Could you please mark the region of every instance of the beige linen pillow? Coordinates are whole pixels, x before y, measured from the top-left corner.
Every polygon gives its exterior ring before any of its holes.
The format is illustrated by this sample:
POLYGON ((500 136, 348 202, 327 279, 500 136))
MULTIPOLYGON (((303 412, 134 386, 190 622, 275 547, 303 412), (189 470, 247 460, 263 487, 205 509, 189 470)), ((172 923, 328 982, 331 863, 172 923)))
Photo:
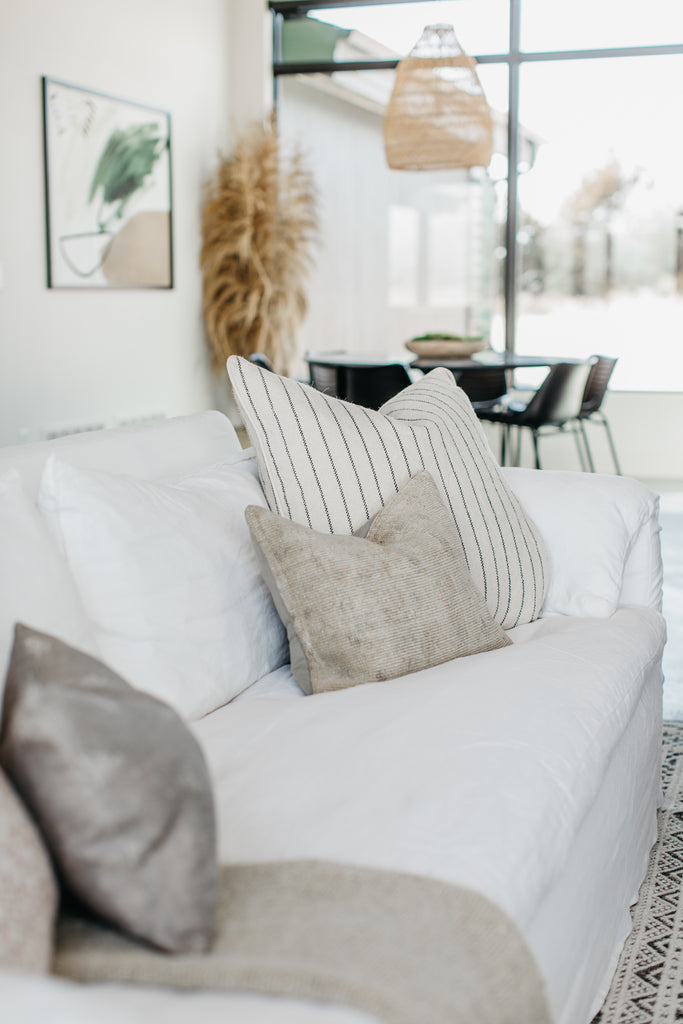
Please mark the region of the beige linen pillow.
POLYGON ((52 958, 55 919, 58 900, 58 890, 49 857, 39 833, 6 776, 0 770, 0 969, 19 969, 37 972, 47 972, 52 958))
POLYGON ((250 505, 246 512, 247 522, 263 560, 263 573, 288 632, 293 675, 308 695, 396 677, 464 656, 495 649, 511 644, 502 628, 493 620, 468 571, 457 530, 428 472, 417 473, 372 521, 365 537, 321 534, 261 508, 250 505))
POLYGON ((261 369, 247 360, 232 355, 227 363, 234 394, 257 456, 262 484, 270 509, 318 532, 353 534, 384 505, 408 479, 423 469, 431 473, 455 523, 470 573, 495 620, 506 629, 533 620, 541 613, 547 578, 545 549, 537 529, 504 479, 466 394, 457 386, 450 370, 437 368, 374 411, 330 397, 310 387, 261 369))
POLYGON ((133 688, 97 660, 48 635, 18 624, 6 682, 0 748, 0 761, 37 822, 64 884, 86 907, 135 936, 171 952, 204 951, 212 939, 218 886, 213 799, 207 769, 198 743, 177 714, 169 706, 133 688))

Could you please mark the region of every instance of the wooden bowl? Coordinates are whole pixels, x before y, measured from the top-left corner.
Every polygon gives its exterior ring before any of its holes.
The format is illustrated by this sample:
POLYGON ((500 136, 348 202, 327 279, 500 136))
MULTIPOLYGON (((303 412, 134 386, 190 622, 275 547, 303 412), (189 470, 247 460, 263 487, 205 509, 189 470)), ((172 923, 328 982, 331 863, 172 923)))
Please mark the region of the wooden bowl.
POLYGON ((457 338, 413 339, 405 343, 407 348, 421 358, 449 358, 454 359, 463 358, 487 348, 487 341, 481 337, 474 337, 466 338, 457 338))

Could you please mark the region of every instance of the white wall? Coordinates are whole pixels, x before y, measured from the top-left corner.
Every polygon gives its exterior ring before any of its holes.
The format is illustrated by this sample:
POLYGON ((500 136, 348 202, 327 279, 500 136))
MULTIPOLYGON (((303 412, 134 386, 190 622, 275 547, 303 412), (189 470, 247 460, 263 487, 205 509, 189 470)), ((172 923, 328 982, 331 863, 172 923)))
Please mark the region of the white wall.
POLYGON ((0 43, 0 259, 4 269, 4 286, 0 292, 0 445, 42 438, 46 433, 163 414, 173 415, 226 404, 224 380, 211 377, 201 315, 201 280, 198 265, 202 190, 221 150, 228 150, 240 111, 254 117, 263 96, 265 0, 118 0, 114 5, 97 0, 2 0, 0 43), (48 290, 46 284, 41 81, 42 74, 170 111, 172 122, 173 214, 175 288, 166 291, 48 290), (240 79, 233 73, 237 57, 241 62, 240 79), (244 42, 252 56, 246 63, 244 42))

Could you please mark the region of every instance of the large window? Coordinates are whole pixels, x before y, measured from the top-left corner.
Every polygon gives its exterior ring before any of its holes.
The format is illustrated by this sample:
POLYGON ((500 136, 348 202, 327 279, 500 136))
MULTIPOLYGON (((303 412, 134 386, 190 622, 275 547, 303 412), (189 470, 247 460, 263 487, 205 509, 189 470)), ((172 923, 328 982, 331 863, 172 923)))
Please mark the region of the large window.
POLYGON ((517 304, 516 347, 525 353, 537 350, 586 355, 607 350, 620 356, 612 386, 633 390, 683 389, 683 297, 681 293, 681 218, 683 214, 683 183, 680 138, 666 127, 666 102, 678 93, 683 76, 683 55, 529 63, 522 68, 520 91, 520 121, 533 125, 543 139, 535 165, 519 179, 519 300, 517 304))
POLYGON ((315 8, 304 0, 273 0, 278 114, 282 130, 299 141, 311 162, 320 194, 321 239, 302 342, 306 349, 344 348, 405 354, 403 343, 415 334, 439 331, 485 335, 493 347, 574 356, 602 353, 620 357, 612 386, 629 390, 683 390, 683 189, 676 118, 683 68, 683 4, 652 0, 646 21, 632 0, 615 5, 577 0, 565 18, 548 0, 425 0, 414 2, 338 4, 329 0, 315 8), (494 115, 494 156, 487 171, 412 172, 388 170, 384 154, 382 124, 398 58, 409 52, 427 23, 450 22, 465 50, 477 57, 479 77, 494 115), (518 158, 509 167, 509 142, 518 158))

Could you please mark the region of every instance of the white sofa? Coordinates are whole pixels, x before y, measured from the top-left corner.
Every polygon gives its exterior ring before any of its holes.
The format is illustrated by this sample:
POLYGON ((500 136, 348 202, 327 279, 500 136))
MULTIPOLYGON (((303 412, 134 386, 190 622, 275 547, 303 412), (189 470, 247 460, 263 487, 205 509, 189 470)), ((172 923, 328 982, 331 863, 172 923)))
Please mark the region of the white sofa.
MULTIPOLYGON (((629 910, 644 874, 656 830, 660 761, 663 623, 656 495, 629 479, 520 469, 503 473, 538 528, 549 551, 551 582, 547 603, 554 612, 510 631, 512 646, 448 663, 399 679, 304 698, 286 665, 253 680, 229 703, 190 723, 205 753, 215 790, 220 860, 226 864, 311 858, 413 873, 475 889, 503 908, 521 930, 538 963, 555 1024, 587 1024, 600 1007, 629 927, 629 910)), ((238 1020, 244 1024, 370 1024, 377 1019, 353 1008, 306 999, 242 993, 188 992, 123 985, 82 986, 66 980, 5 972, 0 974, 1 1019, 7 1022, 161 1022, 238 1020)), ((27 495, 35 501, 48 454, 82 469, 152 481, 176 480, 218 466, 229 486, 231 466, 244 468, 245 458, 232 425, 216 412, 129 428, 75 436, 47 443, 0 450, 0 482, 9 469, 18 470, 27 495)), ((37 578, 30 572, 17 591, 16 617, 39 629, 58 631, 37 578)), ((35 551, 23 551, 18 537, 4 564, 34 567, 35 551)), ((1 628, 9 632, 15 581, 5 577, 1 628)), ((256 634, 246 639, 257 646, 265 641, 256 634)))

